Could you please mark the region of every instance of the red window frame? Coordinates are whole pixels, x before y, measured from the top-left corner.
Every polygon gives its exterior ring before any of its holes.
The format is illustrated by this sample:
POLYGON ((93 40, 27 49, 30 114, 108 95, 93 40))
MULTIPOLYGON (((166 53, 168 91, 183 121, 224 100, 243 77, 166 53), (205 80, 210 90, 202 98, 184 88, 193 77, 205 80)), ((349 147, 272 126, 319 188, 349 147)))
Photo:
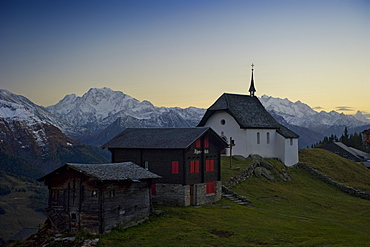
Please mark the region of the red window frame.
POLYGON ((214 171, 215 169, 215 160, 206 160, 206 171, 214 171))
POLYGON ((194 160, 190 161, 190 173, 199 173, 200 161, 198 160, 194 160))
POLYGON ((210 182, 206 183, 206 194, 216 193, 215 192, 215 182, 210 182))
POLYGON ((177 161, 172 161, 171 165, 172 167, 172 174, 179 174, 179 162, 177 161))

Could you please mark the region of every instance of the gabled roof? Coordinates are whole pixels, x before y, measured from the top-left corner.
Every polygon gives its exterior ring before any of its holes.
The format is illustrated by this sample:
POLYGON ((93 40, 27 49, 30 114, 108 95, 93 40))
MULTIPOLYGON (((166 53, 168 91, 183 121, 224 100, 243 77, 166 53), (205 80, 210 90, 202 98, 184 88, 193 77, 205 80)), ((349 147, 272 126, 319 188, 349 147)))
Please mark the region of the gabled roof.
POLYGON ((58 171, 70 168, 74 170, 87 176, 95 178, 102 181, 112 181, 135 180, 150 179, 161 178, 160 176, 149 171, 137 165, 132 162, 125 162, 121 163, 95 164, 81 164, 69 163, 48 174, 43 177, 38 179, 38 181, 42 181, 46 180, 49 176, 57 176, 58 171))
POLYGON ((154 149, 185 149, 188 147, 208 131, 212 131, 217 138, 218 138, 220 143, 226 147, 227 145, 225 141, 220 137, 209 127, 194 127, 192 128, 127 128, 119 134, 102 146, 104 148, 111 148, 154 149))
POLYGON ((267 111, 261 103, 257 97, 246 95, 224 93, 210 108, 208 108, 205 114, 198 125, 199 126, 204 126, 210 117, 215 113, 219 111, 226 111, 234 118, 241 128, 249 128, 272 129, 276 129, 278 133, 287 138, 296 138, 300 137, 297 134, 278 123, 267 111))
POLYGON ((347 152, 354 156, 360 160, 366 160, 370 159, 370 154, 367 153, 360 150, 356 149, 352 147, 350 147, 341 142, 334 142, 334 144, 338 146, 347 152))

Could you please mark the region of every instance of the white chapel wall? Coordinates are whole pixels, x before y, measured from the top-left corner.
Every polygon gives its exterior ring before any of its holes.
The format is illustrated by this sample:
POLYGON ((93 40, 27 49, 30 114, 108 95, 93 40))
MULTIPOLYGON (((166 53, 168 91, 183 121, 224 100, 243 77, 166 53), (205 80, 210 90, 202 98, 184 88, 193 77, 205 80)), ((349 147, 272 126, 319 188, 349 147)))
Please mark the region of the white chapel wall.
POLYGON ((277 134, 277 141, 278 153, 277 157, 287 166, 292 166, 297 163, 298 163, 298 138, 286 138, 282 136, 279 134, 277 134))
MULTIPOLYGON (((213 114, 208 120, 204 126, 210 127, 218 134, 222 137, 223 136, 227 138, 227 141, 229 144, 231 136, 235 141, 235 145, 231 154, 236 155, 236 154, 246 156, 246 137, 245 130, 240 129, 239 125, 233 117, 229 114, 223 111, 221 111, 213 114)), ((226 155, 230 155, 228 147, 226 155)))
POLYGON ((259 154, 260 156, 270 158, 277 157, 276 148, 276 130, 274 129, 247 129, 246 132, 246 137, 247 143, 246 150, 247 156, 251 154, 259 154))

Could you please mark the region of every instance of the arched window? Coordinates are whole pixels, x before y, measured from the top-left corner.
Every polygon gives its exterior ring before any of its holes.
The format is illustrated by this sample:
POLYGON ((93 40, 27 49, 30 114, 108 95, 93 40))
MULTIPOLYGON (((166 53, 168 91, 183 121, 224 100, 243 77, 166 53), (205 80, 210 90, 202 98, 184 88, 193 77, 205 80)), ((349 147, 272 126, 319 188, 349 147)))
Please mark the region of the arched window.
POLYGON ((260 144, 260 132, 257 132, 257 144, 260 144))
POLYGON ((270 134, 271 133, 267 132, 266 136, 267 142, 267 144, 270 144, 270 134))

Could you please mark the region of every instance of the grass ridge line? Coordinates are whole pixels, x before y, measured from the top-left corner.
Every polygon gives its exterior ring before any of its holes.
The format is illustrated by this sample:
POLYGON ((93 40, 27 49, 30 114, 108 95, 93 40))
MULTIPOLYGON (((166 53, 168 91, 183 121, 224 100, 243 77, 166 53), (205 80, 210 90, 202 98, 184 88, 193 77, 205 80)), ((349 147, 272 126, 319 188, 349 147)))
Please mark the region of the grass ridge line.
POLYGON ((357 197, 368 200, 370 200, 370 193, 365 192, 357 189, 350 186, 345 185, 335 181, 329 177, 323 174, 306 163, 300 162, 295 165, 297 168, 307 170, 309 173, 318 178, 326 183, 336 187, 342 191, 351 195, 357 197))

